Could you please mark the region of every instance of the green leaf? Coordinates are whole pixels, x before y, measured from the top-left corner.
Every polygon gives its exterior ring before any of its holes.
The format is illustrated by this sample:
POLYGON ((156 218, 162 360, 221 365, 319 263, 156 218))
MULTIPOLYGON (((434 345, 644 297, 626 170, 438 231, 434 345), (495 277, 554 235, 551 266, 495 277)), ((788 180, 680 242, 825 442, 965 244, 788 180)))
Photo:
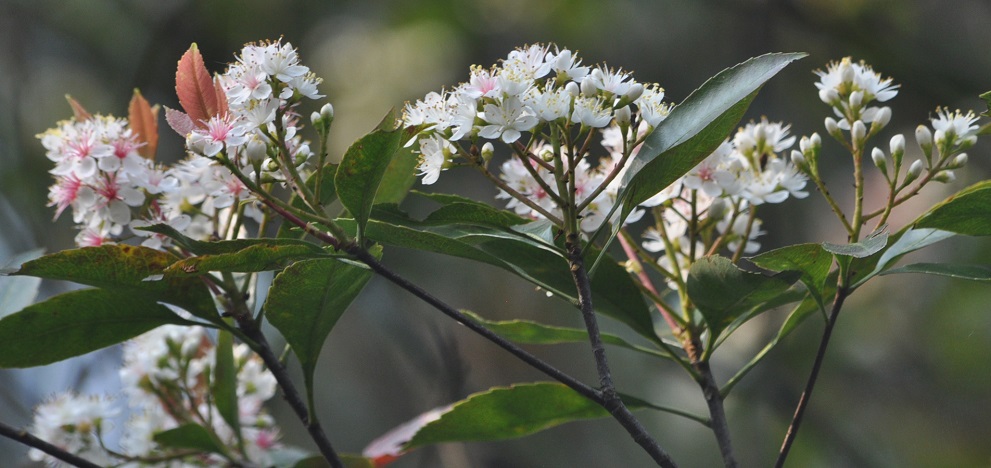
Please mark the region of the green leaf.
POLYGON ((985 180, 962 190, 933 207, 916 221, 915 228, 934 228, 959 234, 975 236, 986 236, 991 235, 991 180, 985 180))
POLYGON ((454 224, 475 224, 484 226, 503 227, 509 227, 528 223, 532 221, 519 216, 512 212, 496 208, 490 205, 461 196, 441 193, 427 193, 413 190, 413 194, 423 198, 427 198, 442 204, 442 207, 434 211, 424 219, 423 224, 433 225, 454 224))
POLYGON ((841 256, 857 258, 865 258, 873 255, 883 249, 887 243, 888 235, 887 231, 879 231, 872 234, 860 242, 849 244, 834 244, 826 242, 821 243, 822 248, 831 253, 841 256))
MULTIPOLYGON (((523 344, 533 344, 546 345, 566 343, 588 343, 589 339, 586 329, 553 326, 525 320, 493 321, 487 320, 470 311, 463 310, 461 311, 477 322, 485 326, 492 331, 511 341, 523 344)), ((602 332, 601 337, 605 343, 648 354, 657 357, 671 358, 668 353, 632 344, 617 335, 602 332)))
POLYGON ((149 300, 169 303, 183 308, 195 316, 205 319, 219 326, 225 325, 218 315, 212 296, 204 283, 196 278, 183 278, 167 275, 160 279, 153 279, 164 273, 165 268, 180 259, 169 253, 138 246, 120 245, 106 245, 104 246, 67 250, 44 256, 26 263, 14 274, 69 281, 111 290, 144 294, 149 300))
POLYGON ((257 245, 282 247, 289 246, 296 246, 310 250, 316 255, 324 252, 318 245, 299 239, 269 238, 239 239, 207 242, 203 241, 198 241, 188 237, 166 224, 158 224, 136 229, 162 234, 172 239, 180 247, 198 255, 215 255, 235 253, 257 245))
POLYGON ((215 350, 215 361, 213 379, 211 387, 211 393, 218 411, 237 437, 239 444, 243 443, 240 424, 237 393, 237 366, 235 362, 233 351, 233 335, 225 330, 219 330, 215 350))
POLYGON ((436 420, 427 424, 418 431, 406 445, 406 449, 446 442, 487 441, 521 437, 571 421, 605 417, 609 415, 605 409, 562 384, 544 382, 493 388, 487 391, 474 394, 454 405, 436 420))
POLYGON ((411 148, 400 147, 392 161, 386 169, 375 197, 375 204, 400 204, 405 198, 416 181, 416 171, 419 161, 411 148))
MULTIPOLYGON (((367 236, 374 241, 394 246, 434 252, 474 260, 493 265, 515 274, 556 295, 573 303, 577 301, 574 284, 566 261, 560 251, 533 236, 510 229, 487 226, 461 224, 427 225, 394 211, 390 216, 390 222, 371 220, 367 226, 367 236)), ((660 340, 655 334, 651 314, 641 294, 626 271, 614 261, 604 263, 591 283, 596 310, 631 327, 635 331, 653 341, 660 340)), ((338 224, 347 230, 354 230, 354 220, 337 220, 338 224)))
POLYGON ((195 423, 188 423, 176 428, 156 433, 153 437, 154 441, 165 447, 177 449, 190 449, 200 452, 221 454, 226 455, 227 451, 205 427, 195 423))
POLYGON ((256 243, 233 253, 210 255, 204 255, 183 259, 170 266, 165 270, 167 275, 182 276, 196 276, 206 274, 213 271, 222 272, 253 272, 279 270, 292 262, 304 259, 330 256, 326 252, 314 244, 306 243, 279 243, 275 244, 261 243, 256 243))
MULTIPOLYGON (((387 125, 384 129, 381 124, 380 127, 357 141, 347 150, 336 173, 335 180, 338 197, 357 222, 357 237, 361 240, 364 236, 364 229, 372 209, 376 194, 386 173, 403 141, 404 132, 400 129, 395 129, 393 125, 387 125)), ((383 125, 395 120, 391 114, 383 120, 383 125)))
POLYGON ((989 91, 984 93, 979 96, 982 100, 984 100, 988 108, 987 112, 980 114, 986 117, 991 117, 991 91, 989 91))
POLYGON ((786 291, 802 274, 798 272, 787 271, 770 276, 741 270, 728 259, 720 256, 711 256, 701 258, 693 264, 689 272, 687 283, 689 297, 702 314, 711 331, 713 338, 717 337, 725 328, 750 309, 773 299, 786 291))
POLYGON ((991 281, 991 266, 987 265, 972 265, 952 264, 930 263, 916 263, 883 272, 881 275, 897 274, 904 273, 919 273, 950 277, 954 278, 981 281, 991 281))
POLYGON ((0 368, 20 368, 44 365, 87 353, 122 342, 165 324, 191 325, 155 300, 142 295, 130 292, 87 289, 62 294, 33 305, 0 320, 0 341, 8 352, 0 353, 0 368))
MULTIPOLYGON (((302 368, 311 411, 313 411, 313 380, 317 360, 324 342, 338 320, 373 274, 367 268, 335 259, 311 259, 292 264, 274 278, 264 308, 266 316, 273 326, 281 332, 299 360, 302 368)), ((381 255, 380 248, 376 254, 381 255)))
POLYGON ((947 231, 943 231, 935 229, 917 229, 907 228, 901 234, 896 234, 897 239, 888 246, 878 260, 873 270, 860 279, 858 285, 870 278, 880 273, 899 259, 909 253, 954 236, 955 234, 947 231))
POLYGON ((672 110, 647 138, 636 156, 630 161, 622 182, 624 189, 617 198, 623 203, 620 216, 608 215, 613 232, 606 246, 614 239, 623 221, 635 207, 664 189, 689 171, 712 153, 724 141, 741 119, 762 85, 792 62, 807 55, 802 53, 764 54, 722 71, 707 81, 672 110))
POLYGON ((13 277, 4 275, 3 271, 16 271, 24 262, 38 258, 43 253, 43 249, 37 249, 14 256, 0 270, 0 319, 30 305, 35 301, 41 282, 40 278, 30 277, 13 277))
POLYGON ((761 268, 777 272, 788 271, 800 271, 802 275, 800 279, 820 307, 824 309, 824 299, 822 295, 826 280, 831 268, 833 256, 818 244, 799 244, 776 249, 748 259, 761 268))

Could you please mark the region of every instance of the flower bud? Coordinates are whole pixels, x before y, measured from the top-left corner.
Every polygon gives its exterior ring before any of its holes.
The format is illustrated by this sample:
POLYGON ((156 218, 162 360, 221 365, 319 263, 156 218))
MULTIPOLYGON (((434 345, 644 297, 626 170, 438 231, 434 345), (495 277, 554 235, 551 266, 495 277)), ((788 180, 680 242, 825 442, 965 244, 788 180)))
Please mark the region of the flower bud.
POLYGON ((876 147, 872 150, 871 157, 873 162, 876 167, 882 171, 887 178, 887 160, 885 155, 883 151, 876 147))
POLYGON ((625 93, 625 98, 630 102, 634 101, 639 98, 642 94, 644 90, 644 86, 640 83, 633 83, 630 87, 626 94, 625 93))
POLYGON ((947 167, 949 169, 956 169, 965 166, 968 161, 968 156, 966 153, 962 153, 953 158, 953 159, 947 167))
POLYGON ((624 128, 630 124, 631 120, 631 110, 629 105, 620 108, 615 110, 614 115, 617 124, 622 128, 624 128))
POLYGON ((936 174, 933 178, 934 181, 942 183, 948 183, 953 181, 956 179, 955 174, 952 170, 943 170, 936 174))
POLYGON ((840 129, 836 120, 831 117, 826 117, 824 123, 826 129, 828 134, 838 139, 842 139, 842 135, 840 129))
POLYGON ((920 176, 923 170, 923 165, 922 160, 916 160, 910 166, 903 182, 904 185, 907 185, 916 179, 920 176))
POLYGON ((874 116, 873 125, 880 125, 879 130, 885 126, 890 122, 892 114, 891 108, 886 106, 879 109, 874 116))
POLYGON ((864 95, 863 91, 855 91, 850 94, 849 100, 849 104, 851 108, 859 108, 863 102, 864 95))
POLYGON ((855 147, 859 147, 863 144, 866 137, 867 130, 865 125, 863 121, 858 120, 853 123, 851 130, 851 138, 855 147))
POLYGON ((915 131, 915 137, 918 144, 923 151, 927 161, 931 163, 932 157, 933 138, 930 129, 923 125, 919 125, 915 131))
POLYGON ((724 217, 728 211, 729 207, 727 202, 725 198, 715 198, 708 208, 707 213, 707 218, 712 219, 720 219, 724 217))
POLYGON ((310 118, 311 122, 314 127, 319 128, 321 125, 321 116, 319 112, 314 111, 313 113, 312 111, 310 118))
POLYGON ((841 81, 844 83, 853 83, 855 76, 855 71, 849 58, 844 58, 840 65, 840 71, 841 81))
POLYGON ((565 90, 570 96, 575 97, 579 96, 580 90, 579 85, 572 81, 565 84, 565 90))
POLYGON ((805 173, 808 163, 805 157, 801 151, 796 150, 792 150, 791 155, 791 159, 793 164, 805 173))
POLYGON ((937 147, 942 148, 945 143, 947 136, 945 131, 941 129, 935 131, 933 135, 933 141, 937 147))
POLYGON ((483 159, 486 163, 490 161, 494 154, 494 145, 490 142, 486 142, 481 149, 481 155, 483 159))
POLYGON ((333 106, 328 102, 321 107, 320 111, 321 117, 329 123, 329 122, 333 120, 335 115, 333 106))
POLYGON ((264 142, 257 138, 253 138, 248 141, 245 147, 245 155, 248 161, 254 166, 260 164, 267 156, 267 147, 264 142))
POLYGON ((833 88, 824 88, 819 91, 819 96, 822 101, 823 102, 829 105, 834 106, 839 103, 840 97, 837 91, 833 88))
POLYGON ((590 79, 584 79, 581 84, 580 87, 582 95, 589 97, 593 97, 598 93, 598 89, 590 79))
POLYGON ((811 147, 813 151, 818 152, 822 145, 821 138, 818 133, 814 133, 808 138, 810 139, 811 147))
POLYGON ((903 153, 905 148, 905 137, 901 134, 897 134, 891 138, 889 145, 889 149, 892 154, 899 153, 903 153))

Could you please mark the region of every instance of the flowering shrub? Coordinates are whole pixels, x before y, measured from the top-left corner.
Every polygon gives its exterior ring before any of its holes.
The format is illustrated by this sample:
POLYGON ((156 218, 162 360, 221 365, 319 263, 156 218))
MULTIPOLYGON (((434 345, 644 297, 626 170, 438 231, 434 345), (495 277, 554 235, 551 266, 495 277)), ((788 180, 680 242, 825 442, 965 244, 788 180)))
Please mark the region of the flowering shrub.
POLYGON ((899 84, 848 57, 817 72, 819 96, 833 113, 824 122, 831 144, 815 133, 798 138, 788 123, 765 118, 737 126, 761 86, 802 54, 768 54, 724 70, 677 105, 664 101, 664 90, 608 65, 585 65, 573 51, 542 43, 518 48, 493 67, 472 66, 467 82, 408 104, 350 147, 339 164, 328 163, 327 138, 334 116, 329 103, 310 115, 308 130, 298 110, 304 101, 320 99, 319 83, 291 45, 278 41, 246 45, 223 74, 211 76, 195 43, 177 64, 176 90, 182 110, 166 108, 165 119, 186 142, 187 158, 168 168, 156 163, 159 112, 135 92, 127 119, 91 114, 71 99, 75 117, 38 136, 54 164, 50 202, 58 216, 71 207, 79 248, 34 259, 10 273, 71 281, 95 287, 56 296, 0 320, 0 340, 27 351, 0 355, 2 368, 43 365, 125 341, 122 400, 66 394, 38 406, 32 436, 0 425, 1 433, 32 446, 32 459, 81 465, 172 466, 304 466, 324 460, 332 466, 382 466, 418 447, 445 442, 513 438, 577 419, 612 416, 659 466, 676 463, 631 412, 636 409, 667 411, 711 428, 726 466, 737 465, 723 402, 740 380, 805 319, 819 315, 826 323, 821 345, 777 462, 783 465, 809 402, 831 333, 846 298, 875 275, 912 272, 991 280, 985 268, 938 264, 894 265, 905 254, 955 235, 990 235, 991 221, 969 215, 991 202, 991 181, 970 186, 903 227, 888 227, 891 211, 934 182, 951 183, 984 128, 973 113, 941 109, 914 133, 923 159, 906 162, 906 137, 895 134, 885 149, 869 146, 890 121, 899 84), (315 416, 312 389, 320 349, 337 320, 373 274, 380 275, 554 380, 493 388, 419 416, 369 444, 360 455, 340 454, 315 416), (586 327, 571 329, 524 321, 497 322, 450 306, 379 262, 391 245, 452 255, 498 266, 576 305, 586 327), (606 344, 677 362, 697 384, 709 407, 705 417, 619 393, 612 380, 606 344), (799 244, 761 253, 760 207, 808 197, 814 185, 847 233, 847 243, 799 244), (729 379, 719 381, 708 364, 722 342, 746 321, 775 307, 792 309, 778 334, 729 379), (499 207, 453 195, 415 192, 441 206, 421 220, 398 207, 416 181, 429 186, 456 168, 476 170, 494 184, 499 207), (587 385, 517 345, 589 341, 599 384, 587 385), (313 456, 280 444, 278 427, 262 407, 279 388, 321 452, 313 456), (833 198, 820 174, 821 156, 842 150, 851 155, 855 196, 851 207, 833 198), (302 393, 260 330, 266 321, 282 334, 303 371, 302 393), (888 199, 874 209, 864 197, 866 156, 887 181, 888 199), (599 331, 599 315, 618 320, 640 336, 641 344, 599 331), (126 409, 129 416, 118 448, 107 441, 110 425, 126 409), (259 291, 257 272, 277 271, 269 290, 259 291), (57 337, 48 331, 74 323, 57 337))

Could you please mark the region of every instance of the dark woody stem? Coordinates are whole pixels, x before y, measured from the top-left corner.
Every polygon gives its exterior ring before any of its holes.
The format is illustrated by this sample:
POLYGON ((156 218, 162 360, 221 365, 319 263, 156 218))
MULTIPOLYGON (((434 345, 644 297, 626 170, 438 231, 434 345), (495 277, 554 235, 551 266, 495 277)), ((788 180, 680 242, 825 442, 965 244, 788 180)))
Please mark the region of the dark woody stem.
POLYGON ((38 449, 62 461, 81 468, 100 468, 100 466, 74 454, 70 453, 31 434, 24 430, 19 430, 0 422, 0 435, 16 441, 28 446, 38 449))

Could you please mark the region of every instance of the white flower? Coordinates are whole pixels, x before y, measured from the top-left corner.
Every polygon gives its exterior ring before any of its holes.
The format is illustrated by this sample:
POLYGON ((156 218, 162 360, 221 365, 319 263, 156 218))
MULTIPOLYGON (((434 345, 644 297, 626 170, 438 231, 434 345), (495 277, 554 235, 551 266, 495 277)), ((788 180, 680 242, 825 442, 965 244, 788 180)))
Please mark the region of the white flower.
POLYGON ((419 171, 417 175, 422 176, 422 183, 426 185, 430 185, 436 182, 448 159, 455 149, 451 143, 447 140, 435 135, 429 137, 420 139, 420 151, 421 155, 418 167, 419 171))
POLYGON ((655 127, 666 118, 670 111, 670 106, 663 102, 664 94, 664 89, 656 84, 652 84, 645 87, 643 92, 639 98, 635 101, 642 120, 652 127, 655 127))
POLYGON ((546 62, 557 75, 557 80, 564 83, 570 80, 579 83, 589 74, 589 68, 584 66, 580 66, 581 62, 570 50, 566 49, 559 50, 557 49, 553 52, 547 52, 546 62))
POLYGON ((592 98, 583 96, 575 99, 574 106, 574 110, 571 117, 571 121, 593 128, 603 128, 610 124, 613 117, 611 108, 607 107, 603 102, 601 98, 592 98))
MULTIPOLYGON (((105 466, 115 464, 115 459, 102 447, 101 442, 112 427, 110 420, 119 412, 110 399, 92 396, 79 396, 71 394, 61 394, 36 407, 31 432, 36 436, 66 451, 80 456, 92 462, 105 466)), ((29 456, 32 460, 45 462, 54 465, 60 462, 38 449, 30 449, 29 456)))
POLYGON ((543 92, 536 88, 532 88, 524 98, 524 102, 529 106, 540 120, 549 122, 568 117, 572 97, 565 88, 560 87, 554 88, 548 85, 548 89, 543 92))
MULTIPOLYGON (((620 69, 610 69, 604 66, 600 66, 593 69, 589 74, 582 82, 582 89, 584 93, 586 89, 608 93, 615 97, 625 96, 635 82, 630 79, 630 74, 624 72, 620 69)), ((590 95, 590 93, 585 94, 590 95)))
MULTIPOLYGON (((947 109, 937 109, 937 117, 932 119, 932 126, 938 136, 941 132, 944 138, 952 138, 953 145, 975 141, 978 128, 980 128, 975 124, 978 119, 971 110, 964 114, 959 110, 951 112, 947 109)), ((943 143, 941 138, 936 139, 937 144, 943 143)))
POLYGON ((737 251, 743 241, 743 235, 747 236, 744 248, 743 253, 749 254, 756 253, 760 248, 760 244, 755 239, 766 232, 761 230, 762 221, 759 219, 754 219, 750 227, 749 234, 747 231, 749 220, 747 216, 737 215, 730 226, 732 214, 728 214, 726 218, 718 222, 716 227, 719 232, 723 234, 730 234, 730 240, 726 245, 730 251, 737 251))
POLYGON ((498 104, 486 104, 483 112, 478 116, 490 125, 483 126, 479 134, 480 138, 495 139, 500 138, 506 143, 513 143, 519 139, 522 131, 529 131, 538 123, 538 119, 529 112, 517 97, 508 97, 498 104))

